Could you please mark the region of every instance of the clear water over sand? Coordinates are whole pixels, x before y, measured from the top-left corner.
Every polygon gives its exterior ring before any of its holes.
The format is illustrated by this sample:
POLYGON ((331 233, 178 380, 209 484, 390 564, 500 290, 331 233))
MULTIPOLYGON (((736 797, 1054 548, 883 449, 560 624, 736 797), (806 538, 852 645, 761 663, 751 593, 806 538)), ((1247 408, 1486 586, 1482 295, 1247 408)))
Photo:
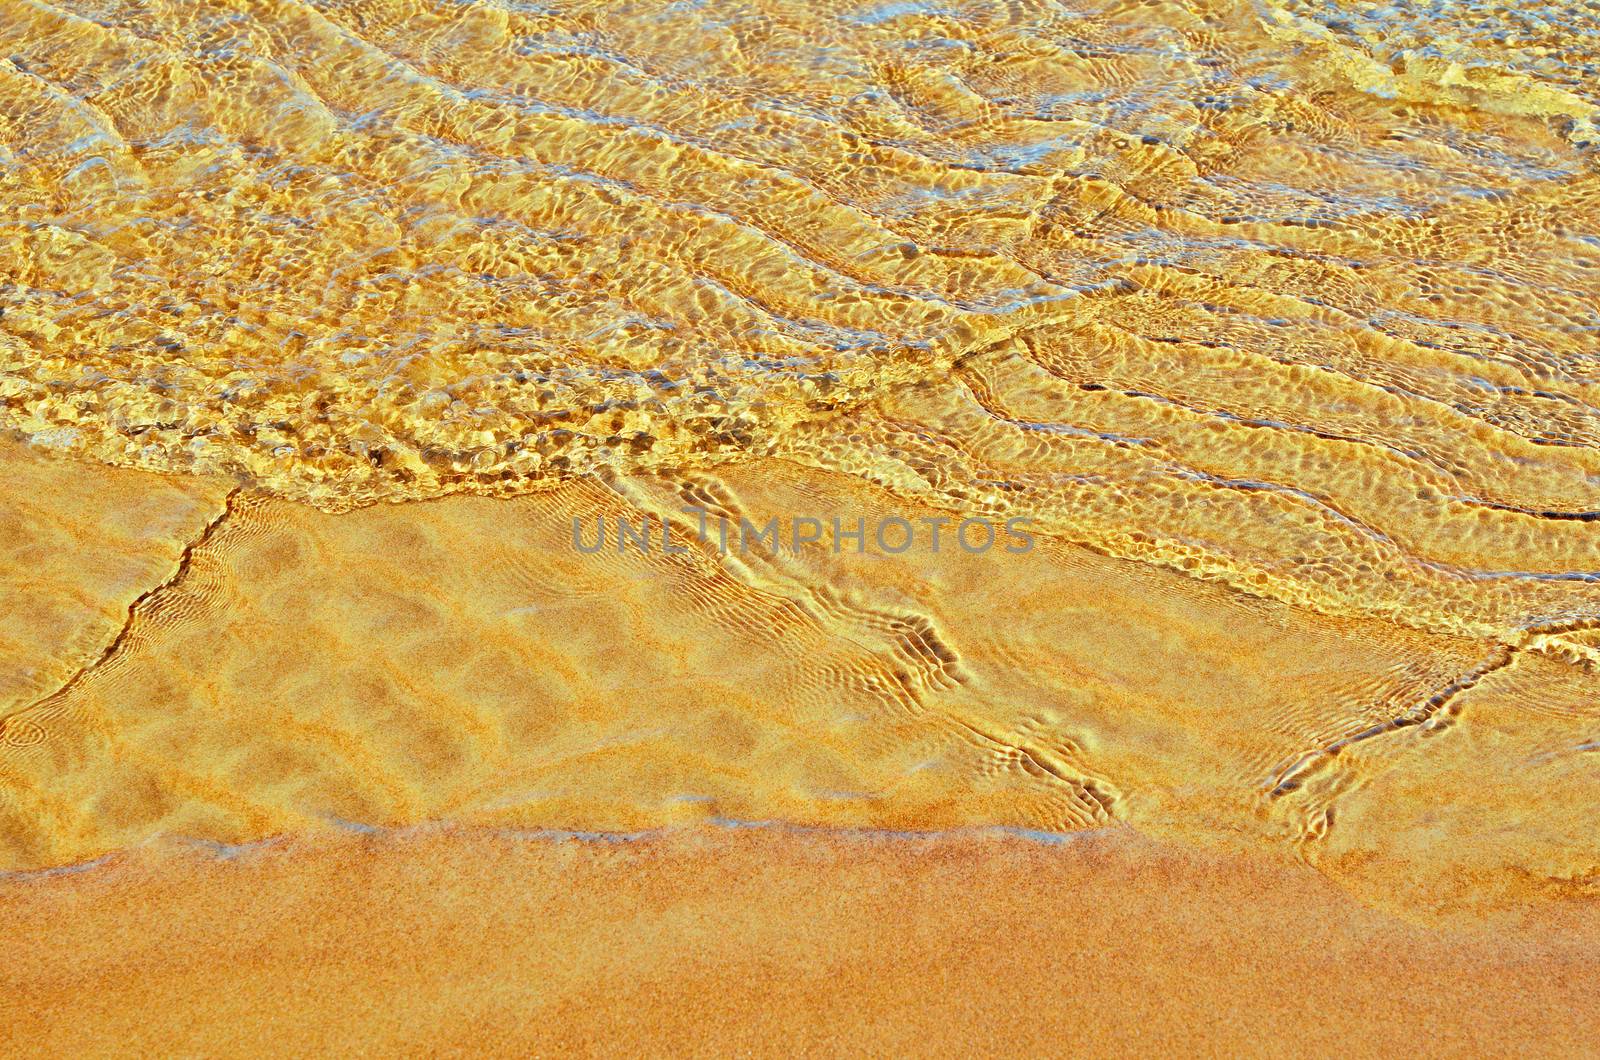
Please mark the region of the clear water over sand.
MULTIPOLYGON (((166 843, 308 842, 300 889, 339 835, 377 876, 435 862, 503 869, 484 836, 648 832, 688 872, 749 857, 736 839, 717 854, 675 854, 678 826, 748 822, 941 834, 1019 910, 1069 850, 973 854, 971 828, 1049 837, 1102 830, 1223 907, 1263 872, 1339 923, 1568 926, 1587 939, 1597 885, 1600 701, 1600 13, 1581 5, 1227 3, 349 2, 0 0, 0 690, 0 869, 154 873, 156 891, 205 873, 183 857, 121 863, 166 843), (571 524, 600 518, 689 529, 689 507, 732 520, 1027 519, 1038 545, 1025 554, 957 549, 576 550, 571 524), (378 848, 356 836, 442 821, 469 836, 378 848)), ((48 874, 1 900, 44 911, 75 894, 48 874)), ((796 837, 792 880, 846 871, 805 861, 796 837)), ((847 845, 849 874, 889 870, 847 845)))

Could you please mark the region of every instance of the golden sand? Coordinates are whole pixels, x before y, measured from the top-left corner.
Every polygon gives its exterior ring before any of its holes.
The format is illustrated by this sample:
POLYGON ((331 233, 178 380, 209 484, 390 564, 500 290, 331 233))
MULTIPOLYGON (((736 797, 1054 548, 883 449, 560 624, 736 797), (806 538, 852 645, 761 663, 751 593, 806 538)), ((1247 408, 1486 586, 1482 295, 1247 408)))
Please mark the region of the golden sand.
POLYGON ((1573 1051, 1592 1040, 1600 719, 1600 20, 1589 6, 1200 0, 1184 3, 390 0, 0 0, 0 853, 5 1022, 22 1048, 268 1051, 289 1046, 732 1049, 1100 1045, 1117 1051, 1432 1044, 1573 1051), (1033 548, 845 548, 837 530, 802 548, 581 549, 575 523, 692 536, 693 510, 730 523, 1023 520, 1033 548))
POLYGON ((1591 906, 1511 928, 1428 931, 1362 907, 1314 875, 1244 857, 1197 854, 1155 844, 1124 831, 1087 833, 1059 846, 993 836, 881 836, 742 829, 614 842, 449 831, 277 843, 218 857, 206 850, 143 851, 90 871, 13 883, 0 897, 9 932, 0 1008, 9 1032, 61 1055, 185 1054, 596 1055, 835 1055, 1050 1055, 1070 1053, 1279 1055, 1284 1042, 1313 1055, 1585 1055, 1600 1028, 1593 1002, 1600 925, 1591 906))

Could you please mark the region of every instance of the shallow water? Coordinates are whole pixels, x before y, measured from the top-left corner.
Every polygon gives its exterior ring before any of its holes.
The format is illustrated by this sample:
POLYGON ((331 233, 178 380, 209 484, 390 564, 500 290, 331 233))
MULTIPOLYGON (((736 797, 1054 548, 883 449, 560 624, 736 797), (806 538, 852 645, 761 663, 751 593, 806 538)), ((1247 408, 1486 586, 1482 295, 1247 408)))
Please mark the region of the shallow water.
POLYGON ((1594 891, 1593 777, 1600 601, 1600 16, 1591 6, 945 3, 0 3, 0 428, 32 445, 6 448, 0 574, 13 624, 0 639, 0 849, 7 869, 69 864, 171 833, 231 844, 347 822, 368 828, 442 819, 586 832, 734 818, 906 829, 991 825, 1056 832, 1127 822, 1158 832, 1283 845, 1377 903, 1444 880, 1459 902, 1594 891), (1036 555, 582 555, 568 546, 568 523, 601 515, 682 525, 687 504, 731 518, 1026 518, 1043 543, 1036 555))
POLYGON ((327 509, 458 492, 516 493, 594 469, 679 471, 761 453, 844 471, 939 508, 1033 519, 1061 537, 1325 612, 1368 615, 1593 658, 1600 501, 1600 132, 1600 22, 1592 6, 1002 3, 6 3, 0 29, 3 424, 41 443, 144 469, 228 473, 327 509))

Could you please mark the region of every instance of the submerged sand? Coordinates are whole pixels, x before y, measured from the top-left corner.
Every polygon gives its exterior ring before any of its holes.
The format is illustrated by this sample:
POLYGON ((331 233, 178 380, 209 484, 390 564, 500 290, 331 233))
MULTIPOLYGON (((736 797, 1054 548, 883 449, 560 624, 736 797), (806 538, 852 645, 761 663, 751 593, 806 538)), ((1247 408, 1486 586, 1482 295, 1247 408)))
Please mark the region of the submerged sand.
MULTIPOLYGON (((90 558, 140 514, 102 503, 113 487, 171 505, 193 540, 152 545, 153 587, 86 598, 70 546, 19 550, 11 591, 22 632, 30 615, 85 632, 59 688, 6 715, 0 752, 0 839, 14 870, 78 863, 167 834, 231 844, 345 824, 391 827, 435 820, 502 826, 629 830, 726 818, 903 829, 991 824, 1057 833, 1118 823, 1204 843, 1269 847, 1313 864, 1375 904, 1494 905, 1534 891, 1589 893, 1600 851, 1590 823, 1596 678, 1584 665, 1371 620, 1323 618, 1054 541, 1026 553, 881 553, 815 548, 719 555, 711 544, 672 554, 631 547, 585 554, 571 544, 573 518, 643 519, 670 485, 651 478, 573 484, 513 501, 468 497, 334 514, 213 483, 86 467, 11 448, 6 463, 41 482, 78 483, 50 494, 56 521, 72 520, 90 558)), ((697 477, 698 489, 754 521, 795 509, 876 519, 916 511, 850 479, 768 461, 697 477)), ((10 517, 14 535, 28 537, 25 510, 10 517)))

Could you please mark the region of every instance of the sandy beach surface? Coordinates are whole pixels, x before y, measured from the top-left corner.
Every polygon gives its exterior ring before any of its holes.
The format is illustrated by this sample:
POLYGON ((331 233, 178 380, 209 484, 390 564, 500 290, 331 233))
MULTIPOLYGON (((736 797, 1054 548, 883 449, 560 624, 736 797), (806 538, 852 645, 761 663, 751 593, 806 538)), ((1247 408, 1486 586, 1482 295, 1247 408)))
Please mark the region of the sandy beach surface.
POLYGON ((461 1054, 1593 1054, 1600 979, 1600 20, 1592 4, 1305 0, 0 0, 0 1053, 8 1055, 461 1054))
MULTIPOLYGON (((10 875, 0 879, 0 1011, 12 1049, 67 1055, 310 1051, 406 1053, 961 1052, 1085 1048, 1267 1053, 1287 1039, 1314 1050, 1581 1053, 1598 1029, 1593 999, 1599 937, 1585 755, 1560 756, 1592 726, 1592 679, 1559 662, 1529 656, 1472 687, 1449 730, 1385 735, 1394 746, 1313 766, 1326 788, 1274 795, 1270 765, 1316 747, 1310 714, 1291 726, 1274 715, 1284 681, 1321 690, 1325 703, 1420 699, 1474 654, 1380 622, 1323 623, 1074 549, 1029 556, 1038 605, 952 556, 949 570, 841 555, 828 583, 859 588, 823 622, 790 604, 819 573, 795 566, 766 574, 792 596, 739 588, 709 565, 628 554, 598 565, 559 542, 572 512, 621 507, 617 493, 582 485, 522 503, 470 498, 331 516, 200 481, 83 465, 11 446, 7 473, 33 485, 5 501, 13 642, 50 635, 80 646, 41 674, 13 661, 15 687, 59 689, 6 720, 0 764, 10 875), (1090 703, 1115 697, 1096 738, 1079 728, 1090 703), (997 612, 1030 614, 1031 636, 999 624, 997 612), (889 621, 914 587, 924 610, 889 621), (789 622, 783 640, 754 632, 789 622)), ((874 504, 873 494, 769 465, 722 481, 756 507, 804 485, 811 506, 874 504)))
POLYGON ((566 838, 452 829, 270 843, 242 850, 164 849, 119 856, 96 868, 9 883, 0 894, 7 925, 0 1009, 12 1038, 61 1055, 185 1054, 590 1055, 973 1055, 1082 1051, 1272 1055, 1285 1040, 1315 1054, 1476 1056, 1488 1052, 1582 1055, 1600 1030, 1592 1003, 1600 928, 1592 907, 1549 906, 1530 924, 1438 930, 1368 909, 1310 871, 1249 857, 1184 852, 1117 828, 1050 842, 969 833, 922 836, 728 826, 636 838, 566 838))

